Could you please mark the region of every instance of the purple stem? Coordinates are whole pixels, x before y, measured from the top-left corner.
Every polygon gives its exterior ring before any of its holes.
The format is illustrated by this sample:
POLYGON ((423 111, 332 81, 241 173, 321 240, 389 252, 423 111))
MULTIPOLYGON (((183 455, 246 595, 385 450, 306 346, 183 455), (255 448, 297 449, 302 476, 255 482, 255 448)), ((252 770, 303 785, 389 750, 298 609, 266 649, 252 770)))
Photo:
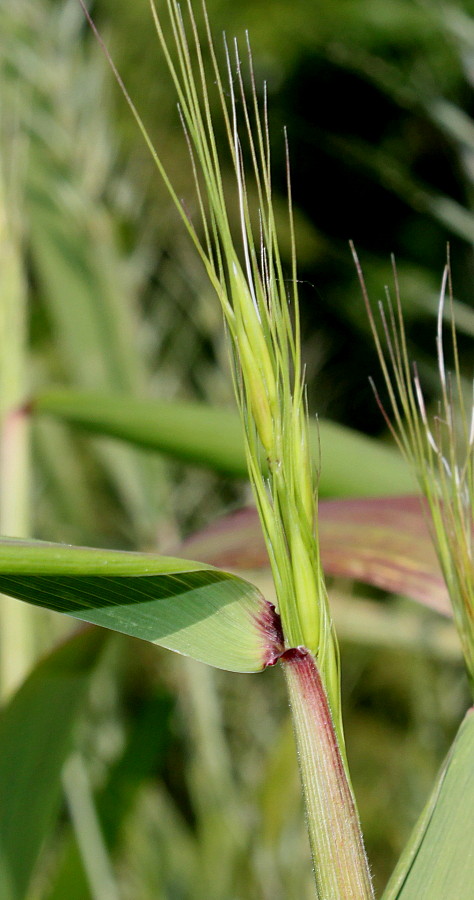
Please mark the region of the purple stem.
POLYGON ((320 900, 372 900, 374 895, 357 811, 345 764, 338 743, 325 690, 315 659, 305 647, 287 650, 281 657, 288 687, 306 809, 309 834, 317 888, 317 895, 320 900))

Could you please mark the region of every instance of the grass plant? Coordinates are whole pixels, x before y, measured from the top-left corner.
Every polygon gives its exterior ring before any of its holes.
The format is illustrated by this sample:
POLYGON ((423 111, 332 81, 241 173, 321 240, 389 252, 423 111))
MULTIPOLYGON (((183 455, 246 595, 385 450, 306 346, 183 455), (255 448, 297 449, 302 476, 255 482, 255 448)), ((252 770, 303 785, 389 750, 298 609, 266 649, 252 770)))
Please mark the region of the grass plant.
MULTIPOLYGON (((176 89, 182 121, 189 148, 204 239, 203 245, 187 215, 183 218, 219 299, 230 339, 235 391, 244 429, 247 464, 272 569, 285 649, 290 647, 290 656, 283 656, 292 702, 318 895, 366 897, 373 896, 355 805, 348 779, 341 718, 338 650, 330 615, 317 538, 316 481, 309 447, 308 422, 301 365, 295 241, 289 294, 282 267, 272 203, 270 152, 266 108, 260 113, 249 47, 251 101, 246 100, 239 47, 234 43, 234 74, 229 47, 225 45, 228 103, 204 7, 204 17, 213 78, 216 84, 237 186, 241 230, 237 244, 230 227, 210 106, 208 81, 193 8, 188 2, 189 35, 179 6, 172 2, 167 5, 175 47, 174 62, 154 2, 150 4, 157 34, 176 89), (248 200, 236 93, 258 193, 259 243, 255 240, 248 200), (269 477, 261 476, 262 453, 268 464, 269 477)), ((152 155, 181 215, 183 211, 154 148, 152 155)), ((133 103, 120 83, 148 143, 152 144, 133 103)), ((288 178, 290 229, 292 231, 290 182, 288 178)))

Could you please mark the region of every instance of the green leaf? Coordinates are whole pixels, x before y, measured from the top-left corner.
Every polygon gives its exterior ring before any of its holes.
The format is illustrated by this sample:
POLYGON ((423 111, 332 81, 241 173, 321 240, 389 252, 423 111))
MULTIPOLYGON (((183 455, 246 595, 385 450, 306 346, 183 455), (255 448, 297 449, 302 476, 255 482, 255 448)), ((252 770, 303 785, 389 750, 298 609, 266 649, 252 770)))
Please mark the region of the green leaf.
MULTIPOLYGON (((318 529, 323 567, 327 574, 358 580, 411 598, 445 615, 452 615, 447 592, 419 497, 407 496, 322 501, 319 505, 319 525, 318 529)), ((214 565, 232 569, 250 570, 270 566, 259 523, 257 511, 253 508, 246 508, 224 517, 184 542, 182 551, 214 565)))
POLYGON ((472 900, 473 894, 474 850, 474 768, 472 763, 474 758, 474 707, 466 715, 440 773, 432 794, 406 847, 383 895, 383 900, 456 900, 472 900))
POLYGON ((68 614, 78 619, 152 642, 220 668, 241 672, 259 671, 274 662, 279 649, 278 621, 272 605, 266 601, 256 587, 236 576, 210 567, 206 564, 148 554, 92 549, 40 542, 2 539, 0 543, 0 591, 39 606, 68 614))
POLYGON ((0 895, 3 900, 24 900, 35 863, 45 838, 53 824, 59 806, 61 769, 71 747, 73 732, 91 673, 104 642, 104 633, 97 629, 87 629, 74 637, 39 663, 0 714, 0 895))
MULTIPOLYGON (((189 463, 207 466, 228 475, 247 478, 247 468, 240 420, 236 412, 196 403, 174 403, 152 400, 140 400, 129 396, 56 389, 37 395, 29 407, 33 413, 48 413, 94 433, 116 437, 149 449, 165 453, 189 463)), ((376 495, 413 490, 414 484, 409 469, 396 451, 349 429, 331 422, 321 421, 311 423, 310 436, 314 457, 317 461, 321 444, 322 467, 319 487, 321 493, 354 496, 362 494, 376 495)))

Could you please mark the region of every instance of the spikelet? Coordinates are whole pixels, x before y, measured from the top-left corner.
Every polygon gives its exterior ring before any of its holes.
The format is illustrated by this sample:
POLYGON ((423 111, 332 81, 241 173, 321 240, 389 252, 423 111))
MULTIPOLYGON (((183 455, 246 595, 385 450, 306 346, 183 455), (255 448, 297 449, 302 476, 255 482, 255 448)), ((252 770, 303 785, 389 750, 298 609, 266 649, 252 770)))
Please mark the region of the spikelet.
POLYGON ((389 398, 392 417, 385 410, 376 390, 375 395, 387 423, 401 451, 414 470, 429 511, 431 532, 450 598, 470 680, 474 692, 474 390, 466 389, 462 379, 453 312, 453 298, 449 262, 444 271, 440 293, 436 339, 440 393, 436 414, 430 417, 427 411, 416 364, 412 367, 409 360, 396 270, 394 265, 395 306, 388 295, 387 309, 380 306, 382 326, 380 334, 371 308, 359 262, 353 252, 389 398), (449 313, 452 356, 454 369, 452 375, 446 371, 443 332, 446 291, 449 291, 449 313))

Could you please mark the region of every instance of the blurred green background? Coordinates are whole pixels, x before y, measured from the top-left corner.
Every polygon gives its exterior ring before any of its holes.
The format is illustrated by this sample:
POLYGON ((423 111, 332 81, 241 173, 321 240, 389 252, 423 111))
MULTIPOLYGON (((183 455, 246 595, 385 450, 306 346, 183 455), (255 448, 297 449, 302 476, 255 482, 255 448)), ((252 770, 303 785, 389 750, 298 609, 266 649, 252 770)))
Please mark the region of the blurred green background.
MULTIPOLYGON (((245 47, 245 30, 249 30, 258 85, 267 84, 277 210, 286 251, 284 126, 289 136, 310 411, 387 440, 368 382, 379 371, 347 242, 354 239, 374 302, 392 282, 390 254, 395 253, 412 356, 417 360, 429 400, 436 390, 435 340, 437 300, 447 247, 450 243, 460 348, 467 373, 474 323, 472 300, 474 141, 472 83, 474 76, 474 4, 408 0, 269 0, 240 4, 209 0, 208 8, 218 48, 222 31, 245 47)), ((1 311, 0 415, 5 419, 14 406, 46 385, 66 385, 168 399, 198 399, 217 404, 233 403, 219 309, 129 113, 75 0, 2 0, 0 5, 1 311)), ((95 680, 76 741, 107 853, 115 868, 116 895, 131 900, 202 898, 209 900, 287 900, 313 896, 287 706, 277 671, 250 678, 213 672, 158 650, 119 638, 113 639, 95 680)), ((55 422, 40 419, 18 441, 25 459, 22 474, 4 473, 2 531, 90 545, 168 550, 186 533, 249 499, 248 487, 108 440, 89 438, 55 422), (14 509, 6 508, 6 482, 16 487, 14 509)), ((355 646, 347 639, 341 647, 348 750, 377 888, 383 885, 414 821, 467 702, 465 679, 457 661, 392 647, 355 646)), ((96 0, 90 8, 187 208, 193 213, 192 178, 173 93, 160 56, 146 0, 96 0)), ((78 817, 70 798, 49 834, 27 900, 95 899, 78 817)), ((60 619, 29 610, 13 624, 20 677, 40 650, 65 629, 60 619)), ((6 679, 15 680, 5 643, 1 660, 6 679)), ((357 585, 337 585, 347 593, 362 591, 357 585)))

